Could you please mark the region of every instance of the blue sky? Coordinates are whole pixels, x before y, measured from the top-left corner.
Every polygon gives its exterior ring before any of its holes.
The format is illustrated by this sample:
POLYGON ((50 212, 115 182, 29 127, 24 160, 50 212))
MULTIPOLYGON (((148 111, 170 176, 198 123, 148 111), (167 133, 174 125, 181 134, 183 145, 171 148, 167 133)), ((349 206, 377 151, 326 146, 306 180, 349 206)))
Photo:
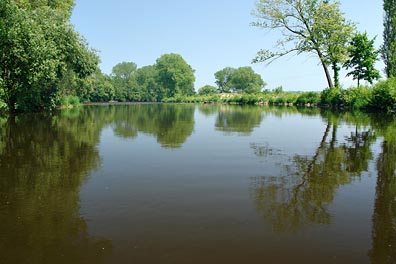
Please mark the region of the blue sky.
MULTIPOLYGON (((225 67, 231 67, 252 66, 255 71, 260 74, 266 83, 269 90, 282 85, 286 91, 314 91, 321 90, 326 87, 326 79, 316 57, 308 55, 289 56, 278 60, 269 65, 261 64, 251 65, 251 61, 258 50, 265 48, 270 49, 274 47, 277 37, 275 33, 248 25, 256 19, 250 14, 255 5, 255 0, 202 0, 198 1, 184 0, 98 0, 76 0, 72 21, 76 28, 87 40, 90 46, 98 50, 102 61, 100 67, 104 73, 110 73, 113 66, 122 61, 133 61, 140 67, 154 64, 156 59, 165 53, 179 53, 195 70, 196 81, 195 85, 196 89, 208 84, 214 85, 214 73, 225 67)), ((341 0, 341 8, 347 18, 357 23, 358 29, 367 32, 370 38, 377 35, 376 43, 377 47, 381 46, 383 13, 381 0, 341 0)), ((342 78, 345 89, 355 83, 348 78, 342 78)), ((380 61, 377 65, 381 71, 384 66, 380 61)))

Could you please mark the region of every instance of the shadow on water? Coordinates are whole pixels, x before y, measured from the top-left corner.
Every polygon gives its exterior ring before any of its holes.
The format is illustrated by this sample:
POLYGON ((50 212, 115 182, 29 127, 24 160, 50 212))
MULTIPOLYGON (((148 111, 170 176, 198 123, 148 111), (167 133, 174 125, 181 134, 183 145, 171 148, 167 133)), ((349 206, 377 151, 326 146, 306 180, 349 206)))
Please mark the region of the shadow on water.
POLYGON ((98 167, 100 163, 100 157, 96 147, 98 143, 102 124, 98 123, 94 113, 84 110, 52 115, 47 114, 21 115, 0 119, 0 224, 0 263, 102 263, 112 251, 112 245, 110 241, 100 238, 91 237, 88 232, 86 220, 79 215, 79 192, 90 171, 98 167))

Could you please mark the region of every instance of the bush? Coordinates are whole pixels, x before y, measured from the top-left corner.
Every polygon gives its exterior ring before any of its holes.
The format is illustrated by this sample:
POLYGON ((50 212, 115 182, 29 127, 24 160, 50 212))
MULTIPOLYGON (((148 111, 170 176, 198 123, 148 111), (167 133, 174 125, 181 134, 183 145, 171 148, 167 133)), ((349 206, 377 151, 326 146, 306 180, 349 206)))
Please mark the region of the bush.
POLYGON ((300 94, 299 94, 296 100, 296 104, 300 105, 313 104, 317 105, 316 104, 320 103, 321 98, 320 97, 320 93, 314 92, 304 92, 300 94))
POLYGON ((396 110, 396 79, 394 78, 390 78, 385 81, 381 81, 376 84, 372 92, 372 95, 371 106, 382 110, 392 111, 392 112, 396 110))
POLYGON ((342 101, 345 105, 350 107, 354 109, 363 109, 369 107, 369 106, 371 102, 372 94, 372 89, 368 87, 364 86, 359 87, 355 88, 351 88, 342 91, 341 96, 342 101))
POLYGON ((324 105, 334 106, 338 106, 342 104, 342 100, 341 89, 337 87, 333 87, 335 88, 327 88, 324 90, 322 92, 320 96, 320 103, 324 105))
POLYGON ((72 107, 80 105, 80 100, 78 96, 65 96, 60 99, 60 106, 64 108, 72 108, 72 107))

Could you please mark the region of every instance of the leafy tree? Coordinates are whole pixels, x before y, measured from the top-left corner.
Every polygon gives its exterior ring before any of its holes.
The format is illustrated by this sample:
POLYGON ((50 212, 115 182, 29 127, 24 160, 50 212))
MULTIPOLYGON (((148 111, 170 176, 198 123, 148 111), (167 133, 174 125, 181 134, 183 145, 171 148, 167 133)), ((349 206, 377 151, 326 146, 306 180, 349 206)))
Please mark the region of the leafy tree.
POLYGON ((70 18, 74 4, 75 6, 74 0, 14 0, 20 7, 25 9, 32 10, 41 8, 51 8, 65 15, 65 18, 68 19, 70 18))
POLYGON ((0 69, 2 96, 10 111, 17 111, 50 109, 55 107, 62 92, 60 83, 70 71, 74 72, 78 78, 85 78, 97 69, 98 58, 94 52, 89 49, 84 39, 76 32, 62 13, 53 8, 38 8, 33 11, 23 8, 13 1, 5 0, 0 3, 0 69))
POLYGON ((384 42, 381 51, 382 58, 385 63, 385 70, 387 77, 396 77, 396 0, 384 0, 383 8, 384 10, 384 30, 383 34, 384 42))
POLYGON ((219 87, 219 91, 228 93, 232 92, 243 93, 255 93, 260 92, 265 85, 265 83, 259 74, 255 73, 251 67, 247 66, 248 67, 242 67, 235 69, 236 68, 227 67, 215 73, 216 83, 219 87))
POLYGON ((232 83, 231 78, 233 74, 236 70, 235 68, 227 67, 223 69, 219 71, 218 71, 214 74, 215 76, 216 81, 215 82, 218 87, 220 92, 223 93, 229 93, 233 87, 232 88, 232 83))
POLYGON ((164 91, 163 97, 161 99, 165 97, 173 97, 178 94, 183 95, 189 96, 194 94, 194 84, 195 80, 194 71, 190 65, 183 59, 181 55, 172 53, 163 55, 159 58, 156 61, 155 67, 158 72, 158 83, 163 87, 164 91))
POLYGON ((265 85, 265 83, 262 79, 260 75, 254 72, 252 68, 248 66, 249 67, 241 67, 236 70, 232 75, 231 81, 232 79, 233 88, 236 92, 243 93, 250 93, 248 94, 261 92, 261 91, 265 85))
POLYGON ((114 66, 112 69, 113 84, 115 89, 115 99, 119 101, 133 101, 137 98, 133 98, 133 94, 135 86, 134 79, 134 75, 137 69, 137 65, 132 62, 121 62, 114 66))
POLYGON ((331 3, 321 0, 259 0, 256 5, 256 9, 253 14, 258 18, 257 22, 252 23, 253 26, 269 29, 281 30, 283 39, 278 40, 277 45, 278 51, 274 52, 267 50, 260 50, 253 62, 271 62, 280 57, 293 53, 313 53, 318 57, 325 73, 329 88, 334 87, 328 67, 331 64, 334 71, 335 83, 338 84, 338 73, 339 69, 338 64, 343 62, 346 52, 345 46, 354 30, 354 25, 345 19, 342 12, 340 11, 338 2, 331 3))
POLYGON ((362 34, 358 33, 353 38, 348 49, 349 54, 350 58, 344 65, 345 68, 348 69, 352 68, 353 70, 346 75, 349 76, 353 76, 354 81, 356 78, 358 82, 358 88, 360 85, 360 80, 362 79, 367 81, 371 84, 375 79, 379 79, 380 75, 379 71, 375 69, 375 63, 378 57, 379 51, 375 50, 374 45, 374 39, 369 40, 366 32, 362 34))
POLYGON ((158 83, 158 73, 156 67, 152 65, 148 65, 138 69, 135 74, 135 80, 137 85, 137 89, 141 92, 141 97, 142 101, 151 102, 156 102, 160 101, 163 96, 163 90, 158 83))
POLYGON ((206 95, 215 94, 219 92, 218 88, 214 87, 216 86, 208 85, 206 85, 202 87, 198 90, 198 94, 201 95, 206 95))

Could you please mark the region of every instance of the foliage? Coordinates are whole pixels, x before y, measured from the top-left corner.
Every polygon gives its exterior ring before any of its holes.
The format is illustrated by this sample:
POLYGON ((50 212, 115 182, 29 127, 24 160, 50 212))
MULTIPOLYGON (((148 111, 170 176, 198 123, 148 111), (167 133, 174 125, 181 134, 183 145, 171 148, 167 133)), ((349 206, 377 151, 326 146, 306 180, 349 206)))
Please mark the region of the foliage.
POLYGON ((231 92, 232 88, 232 76, 234 73, 236 69, 231 67, 227 67, 223 69, 218 71, 214 74, 215 76, 216 81, 215 82, 219 89, 220 93, 226 93, 231 92))
POLYGON ((327 88, 322 91, 321 96, 320 102, 322 105, 337 106, 341 104, 342 102, 341 92, 341 88, 337 87, 333 87, 335 88, 327 88))
POLYGON ((345 20, 342 12, 339 10, 339 2, 329 3, 329 1, 315 0, 259 0, 256 5, 256 9, 253 14, 257 17, 258 21, 252 23, 253 26, 281 31, 283 38, 277 41, 277 45, 278 51, 274 52, 267 50, 260 50, 253 62, 271 62, 280 57, 293 53, 312 53, 318 56, 320 62, 323 68, 330 88, 334 86, 327 66, 331 64, 335 73, 336 82, 339 68, 337 64, 343 61, 346 56, 345 46, 354 30, 354 25, 349 21, 345 20))
POLYGON ((115 65, 112 69, 112 74, 113 84, 115 92, 115 99, 118 101, 137 101, 136 95, 134 97, 136 87, 135 82, 134 75, 137 69, 137 65, 132 62, 122 62, 115 65))
POLYGON ((172 97, 178 94, 188 96, 194 94, 194 84, 195 80, 194 71, 188 63, 183 59, 181 55, 172 53, 170 54, 166 54, 157 59, 155 66, 157 71, 158 77, 158 83, 164 90, 159 99, 166 97, 172 97))
POLYGON ((0 74, 2 81, 3 99, 7 104, 10 111, 20 111, 50 109, 55 107, 62 93, 60 82, 71 70, 80 78, 85 78, 96 70, 98 61, 96 54, 88 48, 86 42, 73 28, 65 17, 64 13, 51 8, 36 8, 32 11, 13 1, 5 0, 0 3, 0 74))
POLYGON ((138 69, 135 74, 135 81, 137 86, 137 90, 141 93, 141 101, 148 102, 156 102, 160 101, 163 96, 163 90, 158 83, 158 74, 157 70, 155 66, 149 65, 151 66, 146 66, 138 69))
POLYGON ((219 89, 214 86, 210 85, 206 85, 204 86, 200 88, 199 87, 198 94, 201 95, 209 95, 219 93, 219 89))
POLYGON ((392 77, 384 81, 380 81, 374 86, 371 104, 372 107, 383 110, 388 110, 386 111, 392 112, 396 111, 396 78, 392 77))
POLYGON ((299 94, 296 100, 296 104, 300 105, 304 105, 308 104, 315 105, 319 103, 320 101, 320 93, 314 92, 304 92, 300 94, 299 94))
POLYGON ((385 64, 385 70, 387 77, 396 77, 396 8, 394 0, 384 0, 383 8, 384 10, 384 23, 383 21, 384 29, 383 36, 384 42, 382 46, 381 51, 382 58, 385 64))
POLYGON ((346 75, 349 76, 353 76, 353 79, 358 81, 358 88, 360 85, 360 80, 362 79, 368 81, 371 85, 375 79, 379 79, 380 75, 379 71, 375 69, 375 63, 378 57, 379 51, 375 50, 374 46, 374 42, 375 38, 371 40, 368 39, 367 33, 357 33, 353 38, 348 48, 349 58, 344 65, 345 68, 348 69, 352 68, 353 70, 346 75))
POLYGON ((78 96, 66 96, 62 98, 61 98, 60 102, 60 106, 64 108, 74 108, 72 107, 76 106, 80 105, 80 100, 78 96))
POLYGON ((231 93, 245 93, 252 94, 261 92, 264 86, 266 85, 259 74, 255 73, 251 67, 247 66, 248 67, 240 67, 236 69, 235 68, 227 67, 215 73, 216 83, 218 86, 220 92, 231 93))
POLYGON ((360 86, 356 88, 351 88, 344 90, 342 90, 341 98, 342 104, 349 107, 353 109, 365 109, 369 107, 371 102, 372 94, 372 88, 363 86, 360 86))

